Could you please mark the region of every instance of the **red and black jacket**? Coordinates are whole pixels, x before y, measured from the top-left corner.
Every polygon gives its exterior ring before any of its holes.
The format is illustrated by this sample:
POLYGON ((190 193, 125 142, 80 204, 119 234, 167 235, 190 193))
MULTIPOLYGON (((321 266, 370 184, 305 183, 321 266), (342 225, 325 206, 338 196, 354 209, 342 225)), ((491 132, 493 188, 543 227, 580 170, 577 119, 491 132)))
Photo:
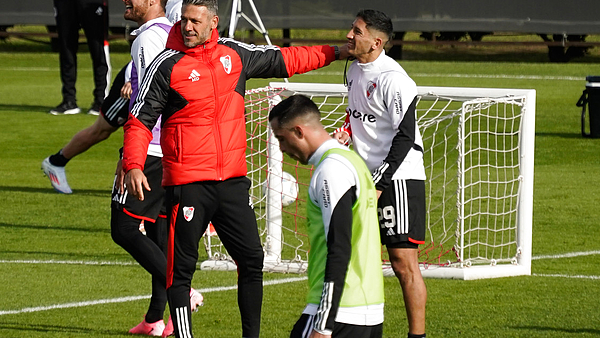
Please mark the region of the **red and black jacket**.
POLYGON ((138 96, 125 126, 123 167, 126 172, 134 168, 143 169, 148 145, 152 137, 151 130, 162 114, 161 144, 163 153, 163 186, 180 185, 200 181, 221 181, 229 178, 245 176, 247 172, 245 155, 246 151, 246 138, 244 96, 246 79, 255 78, 285 78, 325 66, 335 60, 335 49, 329 46, 295 47, 281 48, 274 46, 257 46, 245 44, 226 38, 219 39, 217 30, 213 30, 211 38, 205 43, 193 48, 186 47, 183 43, 180 23, 176 23, 171 31, 164 51, 156 57, 148 69, 140 87, 138 96))

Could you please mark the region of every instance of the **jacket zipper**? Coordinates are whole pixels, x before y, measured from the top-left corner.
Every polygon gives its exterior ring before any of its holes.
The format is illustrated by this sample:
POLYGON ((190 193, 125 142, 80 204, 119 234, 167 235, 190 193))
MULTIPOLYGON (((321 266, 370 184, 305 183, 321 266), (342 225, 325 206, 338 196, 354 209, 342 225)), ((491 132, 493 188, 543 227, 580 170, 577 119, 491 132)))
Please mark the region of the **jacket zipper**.
POLYGON ((203 58, 204 58, 210 73, 214 91, 215 112, 214 116, 215 116, 213 124, 215 131, 215 139, 217 154, 216 152, 217 160, 217 175, 219 181, 223 180, 223 155, 222 150, 220 126, 219 122, 220 118, 219 114, 220 110, 220 106, 218 98, 218 89, 215 76, 214 68, 207 55, 206 49, 206 45, 204 45, 204 49, 203 58))

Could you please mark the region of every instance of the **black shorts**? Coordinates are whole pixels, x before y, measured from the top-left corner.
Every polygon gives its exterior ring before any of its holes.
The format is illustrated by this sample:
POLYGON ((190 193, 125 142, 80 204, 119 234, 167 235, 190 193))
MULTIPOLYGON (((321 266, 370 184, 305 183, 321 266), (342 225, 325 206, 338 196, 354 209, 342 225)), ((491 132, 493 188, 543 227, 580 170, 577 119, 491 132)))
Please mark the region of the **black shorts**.
POLYGON ((426 225, 425 190, 425 182, 421 180, 392 180, 391 184, 382 192, 378 202, 378 213, 380 226, 381 242, 389 248, 418 248, 418 244, 423 244, 425 240, 426 225))
POLYGON ((148 155, 145 164, 143 173, 145 174, 152 191, 144 191, 144 201, 140 201, 135 197, 129 194, 127 189, 121 194, 117 193, 116 180, 116 176, 112 192, 112 207, 122 210, 127 214, 132 217, 153 222, 161 215, 165 215, 166 212, 164 200, 165 196, 165 190, 162 186, 162 176, 163 172, 162 163, 162 158, 148 155))
POLYGON ((117 128, 123 126, 127 120, 129 112, 129 104, 130 100, 120 97, 121 90, 125 82, 125 76, 127 65, 122 68, 115 78, 113 82, 108 95, 105 99, 101 107, 100 112, 106 121, 112 126, 117 128))
MULTIPOLYGON (((383 324, 371 326, 356 325, 343 323, 335 322, 332 334, 332 338, 382 338, 383 324)), ((314 327, 314 315, 303 314, 294 326, 290 334, 290 338, 308 338, 314 327)))

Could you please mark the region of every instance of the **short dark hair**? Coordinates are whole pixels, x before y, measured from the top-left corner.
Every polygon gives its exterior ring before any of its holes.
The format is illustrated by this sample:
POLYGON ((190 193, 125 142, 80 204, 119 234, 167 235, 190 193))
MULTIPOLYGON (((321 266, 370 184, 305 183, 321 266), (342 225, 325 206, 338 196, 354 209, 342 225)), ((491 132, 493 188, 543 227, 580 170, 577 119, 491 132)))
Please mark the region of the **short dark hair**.
POLYGON ((357 18, 361 18, 365 23, 367 28, 372 28, 385 34, 388 36, 388 41, 392 40, 393 36, 393 25, 391 20, 386 14, 382 12, 377 10, 367 9, 363 9, 358 12, 356 16, 357 18))
POLYGON ((269 114, 269 121, 277 119, 280 127, 285 126, 290 122, 295 120, 296 118, 305 116, 315 118, 318 122, 320 119, 320 112, 316 104, 311 99, 306 96, 298 94, 289 97, 274 106, 269 114))
POLYGON ((218 1, 216 0, 183 0, 182 2, 182 6, 185 5, 205 6, 212 14, 217 15, 218 13, 218 1))

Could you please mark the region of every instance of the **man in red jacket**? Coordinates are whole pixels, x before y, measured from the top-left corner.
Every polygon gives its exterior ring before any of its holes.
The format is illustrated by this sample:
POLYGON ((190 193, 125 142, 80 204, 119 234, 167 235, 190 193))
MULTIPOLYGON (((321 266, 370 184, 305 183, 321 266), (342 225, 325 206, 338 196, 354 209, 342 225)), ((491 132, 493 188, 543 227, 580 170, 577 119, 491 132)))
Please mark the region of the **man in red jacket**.
POLYGON ((207 226, 211 221, 228 252, 238 265, 238 304, 241 314, 243 337, 259 337, 262 297, 262 277, 263 255, 254 212, 249 202, 250 181, 246 177, 246 141, 244 96, 246 80, 250 78, 287 77, 325 66, 341 56, 347 57, 347 49, 328 46, 298 47, 254 46, 223 38, 219 39, 217 29, 218 21, 216 0, 183 0, 181 21, 171 31, 166 48, 149 66, 125 127, 123 167, 127 174, 125 181, 130 192, 142 200, 149 187, 142 171, 148 145, 152 137, 151 130, 158 118, 162 116, 161 144, 163 152, 163 185, 166 189, 167 212, 170 229, 168 244, 167 290, 176 336, 181 337, 192 337, 189 296, 190 284, 197 262, 199 241, 207 226))

